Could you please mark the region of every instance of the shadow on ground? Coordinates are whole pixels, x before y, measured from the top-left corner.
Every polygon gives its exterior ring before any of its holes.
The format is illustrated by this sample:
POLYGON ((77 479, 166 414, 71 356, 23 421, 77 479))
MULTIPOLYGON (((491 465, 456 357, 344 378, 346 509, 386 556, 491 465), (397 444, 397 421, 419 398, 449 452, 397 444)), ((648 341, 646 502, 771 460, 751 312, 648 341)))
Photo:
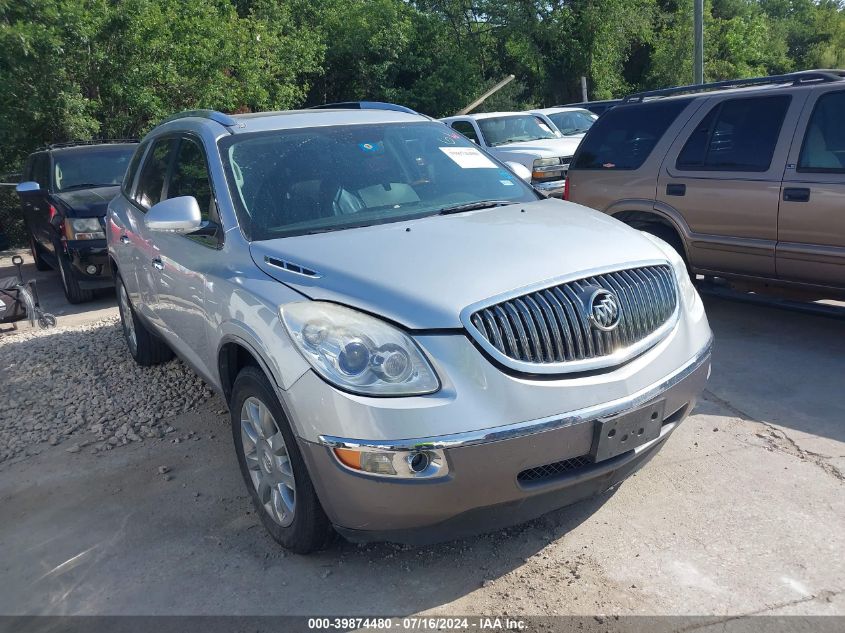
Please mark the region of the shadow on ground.
POLYGON ((841 393, 845 384, 845 307, 842 319, 817 316, 709 297, 704 297, 705 307, 716 338, 712 372, 707 393, 716 397, 739 417, 766 422, 805 433, 845 442, 845 399, 830 396, 841 393))

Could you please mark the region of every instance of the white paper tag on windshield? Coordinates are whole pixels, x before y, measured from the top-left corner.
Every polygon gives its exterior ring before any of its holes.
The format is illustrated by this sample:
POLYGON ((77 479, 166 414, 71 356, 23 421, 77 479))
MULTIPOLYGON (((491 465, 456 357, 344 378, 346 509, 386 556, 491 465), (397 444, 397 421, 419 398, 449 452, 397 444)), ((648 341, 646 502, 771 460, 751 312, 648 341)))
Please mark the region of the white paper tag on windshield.
POLYGON ((497 166, 488 158, 477 149, 468 147, 440 147, 439 149, 463 169, 482 168, 496 168, 497 166))

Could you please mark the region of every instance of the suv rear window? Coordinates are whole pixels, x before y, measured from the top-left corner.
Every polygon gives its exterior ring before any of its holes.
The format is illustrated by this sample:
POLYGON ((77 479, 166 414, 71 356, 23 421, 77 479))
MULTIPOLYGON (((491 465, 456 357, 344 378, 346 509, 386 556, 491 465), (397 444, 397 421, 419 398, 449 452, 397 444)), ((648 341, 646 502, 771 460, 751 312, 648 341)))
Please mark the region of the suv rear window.
POLYGON ((789 95, 769 96, 726 100, 713 107, 695 128, 678 156, 676 163, 677 170, 686 170, 764 172, 769 169, 780 132, 790 101, 789 95))
POLYGON ((689 103, 690 99, 684 99, 617 106, 602 115, 590 129, 579 148, 572 167, 576 169, 604 169, 631 170, 639 168, 649 156, 654 147, 679 114, 689 103))

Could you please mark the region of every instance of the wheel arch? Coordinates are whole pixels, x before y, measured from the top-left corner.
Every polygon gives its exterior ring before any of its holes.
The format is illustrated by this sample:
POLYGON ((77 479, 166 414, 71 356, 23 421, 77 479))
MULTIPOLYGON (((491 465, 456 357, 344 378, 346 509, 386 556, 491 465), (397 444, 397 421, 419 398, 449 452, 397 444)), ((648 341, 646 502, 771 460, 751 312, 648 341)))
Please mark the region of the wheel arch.
POLYGON ((674 209, 666 205, 652 201, 635 201, 621 201, 608 208, 605 212, 615 218, 634 228, 641 229, 648 225, 662 225, 673 231, 677 236, 685 252, 685 257, 689 260, 692 233, 681 215, 674 209))

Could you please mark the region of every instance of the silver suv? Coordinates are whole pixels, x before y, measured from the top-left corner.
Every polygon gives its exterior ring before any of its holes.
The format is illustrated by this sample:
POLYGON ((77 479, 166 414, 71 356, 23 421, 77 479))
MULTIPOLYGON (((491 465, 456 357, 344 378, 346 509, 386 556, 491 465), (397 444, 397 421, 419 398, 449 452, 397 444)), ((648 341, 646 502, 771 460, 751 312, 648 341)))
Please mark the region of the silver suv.
POLYGON ((125 336, 132 356, 144 366, 179 355, 228 400, 238 463, 265 527, 280 544, 299 553, 319 548, 334 528, 350 539, 423 543, 504 527, 608 490, 643 465, 691 410, 708 377, 712 335, 701 303, 676 252, 662 241, 579 205, 542 197, 494 157, 439 122, 395 106, 372 104, 360 109, 328 109, 231 116, 205 111, 185 113, 158 126, 143 140, 107 216, 107 237, 125 336))

